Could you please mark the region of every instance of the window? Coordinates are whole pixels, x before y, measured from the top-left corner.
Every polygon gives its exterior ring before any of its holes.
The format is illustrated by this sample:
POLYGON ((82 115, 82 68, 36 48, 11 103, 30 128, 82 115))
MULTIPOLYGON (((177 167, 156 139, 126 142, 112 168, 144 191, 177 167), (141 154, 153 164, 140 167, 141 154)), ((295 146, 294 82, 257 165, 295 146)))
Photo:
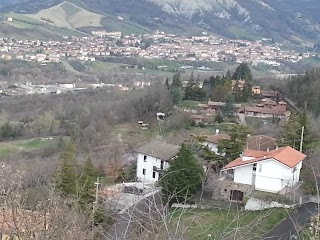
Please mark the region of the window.
POLYGON ((262 164, 259 164, 259 172, 262 172, 262 164))
POLYGON ((153 172, 152 177, 155 178, 156 178, 156 172, 153 172))
POLYGON ((144 156, 144 162, 148 161, 147 160, 147 156, 145 154, 144 156))
POLYGON ((146 169, 143 169, 143 175, 146 175, 146 169))
POLYGON ((253 164, 253 171, 256 171, 257 164, 255 164, 257 163, 253 164))
POLYGON ((161 161, 161 164, 160 167, 162 171, 164 166, 164 161, 162 159, 161 161))

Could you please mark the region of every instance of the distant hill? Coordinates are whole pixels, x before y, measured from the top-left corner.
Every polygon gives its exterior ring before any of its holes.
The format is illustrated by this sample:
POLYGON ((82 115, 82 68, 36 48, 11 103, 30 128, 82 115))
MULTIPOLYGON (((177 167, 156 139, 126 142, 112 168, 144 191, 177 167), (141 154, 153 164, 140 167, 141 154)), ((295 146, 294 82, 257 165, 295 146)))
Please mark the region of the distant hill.
POLYGON ((51 18, 55 26, 62 26, 69 29, 83 30, 87 31, 94 27, 104 27, 108 30, 117 30, 127 32, 148 32, 156 29, 179 34, 198 34, 204 31, 214 33, 232 38, 259 39, 263 37, 271 37, 277 41, 301 43, 310 42, 320 42, 320 16, 318 12, 320 5, 320 0, 66 0, 16 0, 6 1, 0 0, 0 12, 13 12, 21 14, 33 14, 34 19, 51 18), (77 21, 80 17, 87 18, 93 17, 91 21, 84 19, 77 21), (54 17, 55 13, 60 18, 54 17))
POLYGON ((68 2, 64 2, 53 7, 42 10, 40 12, 33 14, 25 14, 25 16, 30 17, 57 27, 70 29, 75 30, 82 27, 102 27, 101 21, 104 16, 100 14, 94 13, 80 7, 72 3, 68 2))

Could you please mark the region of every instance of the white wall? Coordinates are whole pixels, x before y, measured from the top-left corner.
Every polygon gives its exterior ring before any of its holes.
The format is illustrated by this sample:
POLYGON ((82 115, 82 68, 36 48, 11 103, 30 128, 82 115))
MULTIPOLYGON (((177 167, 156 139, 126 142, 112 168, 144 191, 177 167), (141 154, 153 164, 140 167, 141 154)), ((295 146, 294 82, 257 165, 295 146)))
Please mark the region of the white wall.
POLYGON ((293 176, 292 169, 280 163, 275 160, 267 160, 265 161, 261 161, 257 163, 257 167, 256 178, 255 188, 259 190, 273 192, 277 192, 287 186, 292 186, 293 184, 293 176), (260 165, 262 165, 262 170, 260 173, 260 165))
MULTIPOLYGON (((156 166, 159 170, 161 165, 161 160, 159 159, 157 159, 151 156, 147 156, 146 162, 145 160, 144 162, 144 157, 145 155, 138 153, 137 156, 137 165, 136 176, 138 181, 149 183, 153 183, 159 180, 159 172, 155 172, 155 178, 153 178, 153 167, 156 166), (143 172, 143 170, 144 168, 146 173, 144 176, 143 172)), ((165 169, 169 167, 169 166, 168 162, 164 161, 163 162, 163 169, 165 169)))
MULTIPOLYGON (((297 165, 296 171, 294 172, 291 170, 294 168, 290 168, 280 163, 275 160, 268 159, 263 161, 257 162, 256 170, 255 173, 256 177, 255 182, 255 189, 263 191, 272 192, 278 192, 282 189, 287 186, 292 186, 296 184, 299 180, 300 175, 301 163, 297 165), (260 170, 260 165, 262 166, 261 171, 260 170)), ((239 183, 252 185, 252 179, 254 171, 253 170, 253 164, 242 166, 234 169, 234 182, 239 183)))
POLYGON ((255 185, 255 189, 257 190, 269 192, 279 192, 282 188, 283 190, 284 185, 283 181, 279 178, 272 178, 264 176, 257 176, 256 178, 255 185))
POLYGON ((234 173, 234 182, 245 184, 249 184, 250 185, 252 184, 253 168, 253 163, 252 165, 250 164, 251 165, 246 165, 241 167, 235 168, 234 173))
POLYGON ((214 143, 204 142, 203 143, 204 146, 208 146, 208 147, 211 151, 216 153, 217 155, 218 153, 218 145, 214 143))

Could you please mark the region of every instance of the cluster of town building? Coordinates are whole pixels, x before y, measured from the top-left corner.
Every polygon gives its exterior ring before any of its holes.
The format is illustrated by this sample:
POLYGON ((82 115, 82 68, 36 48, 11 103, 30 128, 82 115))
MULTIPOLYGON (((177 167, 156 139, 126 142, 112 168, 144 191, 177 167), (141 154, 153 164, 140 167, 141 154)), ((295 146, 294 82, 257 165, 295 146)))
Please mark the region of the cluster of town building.
MULTIPOLYGON (((288 109, 287 104, 281 97, 278 92, 270 90, 261 90, 259 86, 253 86, 252 90, 254 97, 252 103, 244 104, 233 104, 234 108, 234 116, 238 116, 239 114, 243 114, 248 117, 252 117, 263 118, 267 119, 270 118, 275 118, 284 123, 288 120, 290 116, 290 112, 288 109)), ((208 122, 213 116, 218 114, 222 112, 224 107, 226 106, 226 102, 217 102, 209 100, 206 104, 198 104, 198 109, 194 110, 191 110, 192 118, 197 124, 204 123, 208 122)), ((184 109, 185 112, 189 110, 184 109)))
MULTIPOLYGON (((249 62, 255 65, 260 63, 275 66, 279 66, 281 61, 285 61, 298 62, 305 58, 313 57, 311 53, 300 53, 281 49, 281 44, 273 44, 271 39, 263 39, 258 41, 238 40, 227 40, 204 33, 203 36, 184 37, 157 31, 151 34, 133 35, 124 35, 120 32, 93 31, 92 36, 84 37, 66 37, 62 40, 52 40, 48 41, 34 40, 19 40, 12 38, 0 38, 0 58, 7 60, 16 59, 39 62, 44 64, 50 62, 59 62, 65 60, 95 61, 97 57, 111 56, 136 57, 155 59, 166 59, 176 61, 188 61, 235 62, 239 63, 244 62, 249 62)), ((185 68, 191 68, 191 66, 188 65, 180 67, 185 68)))
MULTIPOLYGON (((258 136, 249 136, 246 142, 246 144, 240 157, 233 160, 222 168, 216 182, 213 198, 238 201, 242 201, 245 195, 250 194, 254 190, 276 193, 283 193, 296 185, 299 181, 302 162, 307 156, 289 146, 281 147, 277 147, 276 140, 268 136, 260 135, 258 136)), ((161 178, 163 171, 169 167, 171 162, 175 157, 179 151, 179 146, 157 141, 153 141, 136 149, 137 155, 137 167, 136 174, 137 180, 146 184, 155 183, 161 178)), ((211 135, 205 136, 205 140, 202 144, 214 153, 223 156, 218 149, 218 145, 221 140, 232 138, 228 135, 217 132, 215 135, 211 135)), ((207 176, 215 171, 214 162, 198 162, 202 164, 207 176)))

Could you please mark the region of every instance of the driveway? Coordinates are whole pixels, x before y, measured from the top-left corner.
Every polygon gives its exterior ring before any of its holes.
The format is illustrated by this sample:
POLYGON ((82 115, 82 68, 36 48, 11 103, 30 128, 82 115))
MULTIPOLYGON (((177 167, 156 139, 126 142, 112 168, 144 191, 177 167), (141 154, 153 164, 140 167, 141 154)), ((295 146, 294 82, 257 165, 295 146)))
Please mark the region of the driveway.
POLYGON ((297 229, 299 232, 299 229, 309 222, 310 217, 319 213, 318 204, 319 203, 307 203, 298 207, 295 212, 291 214, 288 218, 284 220, 278 225, 269 232, 267 234, 263 235, 263 239, 266 240, 288 240, 292 238, 289 238, 295 234, 297 235, 297 229))

